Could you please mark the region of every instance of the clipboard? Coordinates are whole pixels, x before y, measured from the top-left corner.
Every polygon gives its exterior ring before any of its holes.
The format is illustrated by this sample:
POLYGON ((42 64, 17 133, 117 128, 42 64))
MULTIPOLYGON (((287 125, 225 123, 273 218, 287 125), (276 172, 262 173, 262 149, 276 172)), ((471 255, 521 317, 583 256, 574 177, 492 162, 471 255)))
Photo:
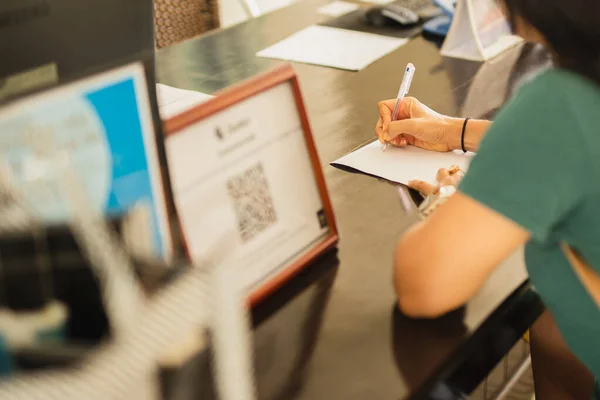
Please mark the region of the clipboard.
POLYGON ((180 222, 185 250, 190 260, 202 259, 204 251, 209 251, 212 239, 223 234, 230 235, 232 244, 231 257, 238 260, 232 264, 247 264, 243 267, 257 272, 240 271, 247 275, 248 301, 253 306, 283 285, 322 254, 337 244, 338 236, 334 214, 295 71, 291 65, 287 64, 217 93, 216 97, 164 122, 166 146, 174 198, 180 222), (256 207, 256 212, 272 223, 254 236, 249 235, 246 228, 257 221, 241 218, 235 195, 235 190, 250 192, 258 190, 266 203, 273 201, 272 211, 266 206, 246 203, 247 208, 256 207), (261 189, 247 188, 244 176, 260 177, 253 180, 262 182, 261 189), (244 246, 259 249, 245 254, 244 246), (271 211, 280 218, 274 223, 271 211), (265 186, 269 188, 272 198, 266 194, 265 186), (263 272, 252 264, 264 266, 263 272), (280 260, 268 263, 265 258, 280 260), (297 177, 292 186, 291 176, 297 177), (309 216, 316 206, 314 216, 309 216))

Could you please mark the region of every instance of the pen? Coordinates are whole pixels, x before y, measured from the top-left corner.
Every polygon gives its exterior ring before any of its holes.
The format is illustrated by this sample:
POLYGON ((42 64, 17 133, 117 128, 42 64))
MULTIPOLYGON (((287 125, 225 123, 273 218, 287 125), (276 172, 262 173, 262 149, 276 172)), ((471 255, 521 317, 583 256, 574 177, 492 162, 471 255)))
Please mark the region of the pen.
POLYGON ((410 195, 409 190, 406 186, 402 185, 398 185, 398 192, 400 200, 401 205, 403 210, 406 215, 411 215, 416 211, 416 207, 410 195))
MULTIPOLYGON (((394 109, 392 115, 391 121, 395 121, 397 119, 400 105, 402 101, 408 92, 413 79, 416 68, 412 63, 408 63, 406 67, 404 75, 398 92, 396 101, 394 109)), ((389 143, 386 141, 383 147, 383 151, 385 151, 389 143)))

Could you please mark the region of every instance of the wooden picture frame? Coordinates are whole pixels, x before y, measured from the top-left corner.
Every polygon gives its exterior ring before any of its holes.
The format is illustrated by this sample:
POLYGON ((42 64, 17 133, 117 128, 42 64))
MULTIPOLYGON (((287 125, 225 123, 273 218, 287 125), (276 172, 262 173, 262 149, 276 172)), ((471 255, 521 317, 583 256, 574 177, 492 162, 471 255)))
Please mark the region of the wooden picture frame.
MULTIPOLYGON (((216 97, 191 109, 179 114, 164 122, 164 130, 167 139, 189 126, 263 92, 288 82, 292 89, 307 148, 329 230, 329 234, 317 243, 301 257, 268 278, 261 284, 249 293, 248 301, 251 306, 256 305, 287 282, 322 254, 336 245, 338 241, 338 233, 332 206, 328 193, 320 161, 313 138, 312 132, 302 97, 297 76, 291 64, 285 64, 238 84, 216 93, 216 97)), ((192 256, 186 243, 186 236, 182 233, 186 254, 191 260, 192 256)))

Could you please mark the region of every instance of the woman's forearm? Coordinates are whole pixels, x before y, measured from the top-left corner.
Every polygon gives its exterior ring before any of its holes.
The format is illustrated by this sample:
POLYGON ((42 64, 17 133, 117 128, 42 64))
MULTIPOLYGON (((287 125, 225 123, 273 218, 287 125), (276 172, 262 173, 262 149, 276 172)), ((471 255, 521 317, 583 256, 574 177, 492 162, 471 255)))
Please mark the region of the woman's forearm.
MULTIPOLYGON (((484 136, 492 122, 485 120, 470 119, 467 123, 464 139, 464 142, 466 150, 476 152, 479 146, 480 141, 484 136)), ((465 119, 463 118, 453 118, 451 121, 452 128, 450 134, 449 143, 452 149, 458 150, 462 149, 461 144, 462 130, 465 119)))

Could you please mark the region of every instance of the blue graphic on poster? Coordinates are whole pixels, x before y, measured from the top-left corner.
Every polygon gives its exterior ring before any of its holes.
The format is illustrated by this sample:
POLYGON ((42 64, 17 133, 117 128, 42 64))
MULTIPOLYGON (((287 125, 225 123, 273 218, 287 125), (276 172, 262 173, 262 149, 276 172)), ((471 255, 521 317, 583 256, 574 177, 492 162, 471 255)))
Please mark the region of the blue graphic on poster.
POLYGON ((154 135, 147 96, 140 97, 139 88, 145 85, 143 74, 133 72, 127 74, 107 75, 103 84, 78 84, 8 107, 0 113, 0 150, 3 166, 38 217, 49 222, 65 221, 68 217, 68 206, 54 182, 60 178, 55 171, 55 156, 58 151, 68 154, 69 167, 77 174, 90 206, 96 211, 108 214, 120 214, 135 205, 143 204, 151 211, 152 237, 154 246, 161 255, 166 253, 169 239, 166 225, 162 187, 159 174, 154 135))

